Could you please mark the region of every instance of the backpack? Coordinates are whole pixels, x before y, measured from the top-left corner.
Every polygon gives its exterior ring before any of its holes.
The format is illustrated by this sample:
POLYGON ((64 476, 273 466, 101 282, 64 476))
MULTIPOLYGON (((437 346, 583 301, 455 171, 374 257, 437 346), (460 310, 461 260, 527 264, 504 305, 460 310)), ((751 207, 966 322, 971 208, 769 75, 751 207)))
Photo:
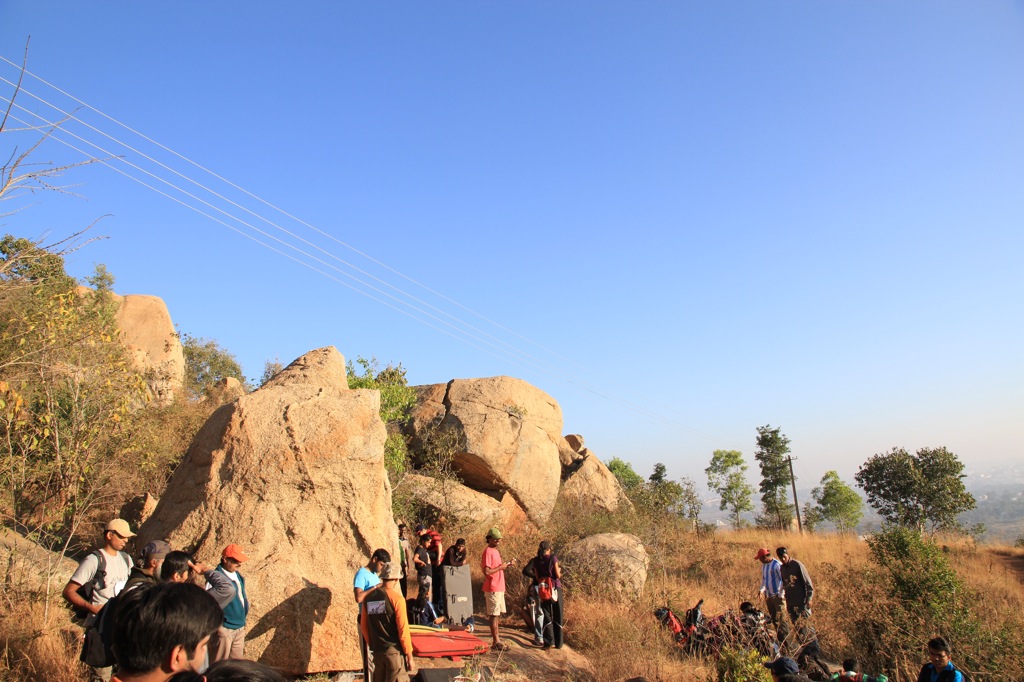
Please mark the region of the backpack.
POLYGON ((536 579, 536 574, 535 557, 529 560, 523 568, 522 571, 523 575, 528 577, 532 579, 536 579))
MULTIPOLYGON (((91 554, 97 555, 98 563, 96 571, 92 579, 78 588, 75 592, 87 602, 91 604, 96 591, 106 589, 106 563, 105 552, 97 548, 91 554)), ((81 619, 87 618, 91 612, 76 605, 70 605, 75 616, 81 619)), ((132 566, 131 561, 124 552, 118 552, 118 554, 126 563, 130 571, 132 566)))
POLYGON ((542 578, 537 585, 539 599, 543 602, 548 602, 552 600, 553 594, 553 590, 551 580, 548 578, 542 578))

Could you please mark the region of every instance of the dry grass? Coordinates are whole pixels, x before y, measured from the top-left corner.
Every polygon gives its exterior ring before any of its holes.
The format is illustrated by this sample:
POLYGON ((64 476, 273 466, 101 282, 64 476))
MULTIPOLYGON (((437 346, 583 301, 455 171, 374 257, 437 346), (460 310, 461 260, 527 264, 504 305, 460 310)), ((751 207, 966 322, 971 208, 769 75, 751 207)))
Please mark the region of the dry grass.
POLYGON ((0 655, 0 679, 35 680, 53 682, 79 682, 84 679, 86 668, 77 660, 81 647, 80 636, 81 630, 72 625, 63 608, 55 613, 52 606, 47 615, 43 600, 21 600, 4 604, 9 608, 0 615, 0 640, 4 648, 0 655))

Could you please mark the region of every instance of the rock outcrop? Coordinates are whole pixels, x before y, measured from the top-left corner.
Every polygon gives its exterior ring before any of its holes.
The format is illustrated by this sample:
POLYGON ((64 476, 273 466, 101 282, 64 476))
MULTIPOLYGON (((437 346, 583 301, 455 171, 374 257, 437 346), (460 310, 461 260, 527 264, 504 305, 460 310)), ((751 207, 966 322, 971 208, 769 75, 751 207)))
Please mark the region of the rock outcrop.
POLYGON ((564 480, 559 494, 561 498, 570 504, 584 506, 611 512, 617 511, 621 507, 632 508, 632 504, 625 495, 617 478, 600 459, 584 447, 583 454, 568 467, 563 467, 564 480))
POLYGON ((533 522, 540 524, 548 519, 556 502, 560 481, 561 467, 557 442, 561 440, 562 416, 560 407, 549 395, 521 380, 505 376, 491 378, 454 380, 447 383, 417 387, 418 401, 407 430, 412 439, 414 452, 423 453, 429 449, 431 439, 442 433, 450 437, 454 468, 468 487, 500 499, 504 492, 510 494, 533 522))
POLYGON ((121 334, 121 339, 131 358, 135 367, 146 374, 154 400, 160 404, 170 403, 183 386, 185 367, 183 350, 166 305, 163 300, 155 296, 141 295, 114 296, 119 303, 116 322, 121 334))
POLYGON ((578 583, 604 587, 619 592, 641 593, 646 582, 649 557, 641 541, 633 535, 618 533, 603 533, 587 537, 572 544, 564 553, 562 558, 567 570, 572 572, 569 579, 578 583))
POLYGON ((155 512, 140 531, 140 544, 155 538, 168 538, 173 547, 191 550, 201 561, 216 562, 224 545, 238 542, 251 559, 242 567, 252 604, 248 622, 247 655, 291 674, 358 669, 360 662, 351 578, 377 546, 397 553, 397 532, 391 515, 391 490, 383 463, 385 428, 379 417, 379 392, 347 389, 344 357, 331 346, 301 356, 261 388, 217 409, 195 438, 183 462, 177 468, 155 512))
POLYGON ((512 497, 506 493, 499 499, 474 490, 455 481, 447 481, 423 475, 407 474, 396 487, 395 496, 408 495, 413 499, 420 510, 425 511, 428 518, 443 519, 441 525, 449 543, 459 536, 469 539, 482 539, 490 527, 499 526, 507 532, 512 532, 523 525, 525 514, 512 497))

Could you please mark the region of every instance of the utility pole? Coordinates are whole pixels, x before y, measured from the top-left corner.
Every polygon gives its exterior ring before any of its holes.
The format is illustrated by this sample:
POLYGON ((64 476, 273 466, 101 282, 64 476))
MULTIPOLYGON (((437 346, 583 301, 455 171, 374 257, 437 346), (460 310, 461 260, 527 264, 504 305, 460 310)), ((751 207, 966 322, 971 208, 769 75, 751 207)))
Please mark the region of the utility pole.
POLYGON ((798 530, 802 535, 802 523, 795 484, 795 475, 793 471, 792 457, 786 457, 789 465, 791 476, 792 489, 796 516, 798 523, 798 530))

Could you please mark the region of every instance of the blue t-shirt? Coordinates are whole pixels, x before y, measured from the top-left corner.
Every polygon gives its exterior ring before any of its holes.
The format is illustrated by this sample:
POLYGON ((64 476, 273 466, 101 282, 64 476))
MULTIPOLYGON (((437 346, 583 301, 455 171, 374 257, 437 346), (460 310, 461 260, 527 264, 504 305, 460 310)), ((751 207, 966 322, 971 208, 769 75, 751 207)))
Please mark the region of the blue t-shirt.
POLYGON ((353 587, 365 591, 381 583, 381 581, 378 575, 374 573, 365 567, 361 567, 356 573, 354 578, 353 587))

